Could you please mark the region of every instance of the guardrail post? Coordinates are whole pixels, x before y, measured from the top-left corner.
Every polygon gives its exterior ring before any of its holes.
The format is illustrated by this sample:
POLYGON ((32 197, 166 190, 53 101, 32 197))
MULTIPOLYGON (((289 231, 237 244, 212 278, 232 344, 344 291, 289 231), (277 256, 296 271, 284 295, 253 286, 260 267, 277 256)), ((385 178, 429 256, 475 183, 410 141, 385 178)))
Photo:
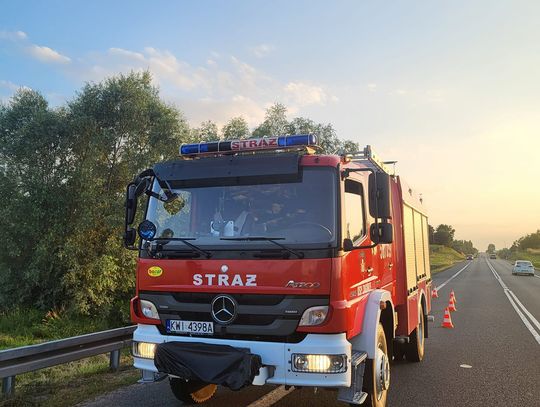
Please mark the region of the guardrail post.
POLYGON ((119 369, 120 361, 120 350, 115 350, 110 352, 110 368, 112 371, 116 371, 119 369))
POLYGON ((6 377, 2 378, 2 392, 5 397, 9 397, 13 395, 14 391, 15 381, 15 376, 8 376, 10 377, 6 377))

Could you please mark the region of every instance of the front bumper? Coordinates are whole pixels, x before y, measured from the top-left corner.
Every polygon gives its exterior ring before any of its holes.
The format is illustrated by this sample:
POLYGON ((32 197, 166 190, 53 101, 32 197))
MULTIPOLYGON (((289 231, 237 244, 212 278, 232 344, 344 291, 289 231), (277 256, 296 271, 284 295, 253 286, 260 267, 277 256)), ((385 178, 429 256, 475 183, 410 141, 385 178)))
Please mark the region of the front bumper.
MULTIPOLYGON (((263 366, 272 367, 273 373, 272 377, 266 377, 268 369, 261 369, 260 377, 256 376, 253 384, 270 384, 321 387, 349 387, 351 383, 351 344, 347 341, 345 333, 339 334, 308 334, 301 342, 292 344, 288 343, 219 339, 210 337, 186 337, 161 334, 156 326, 139 324, 133 335, 134 341, 155 343, 172 342, 196 342, 220 345, 229 345, 236 348, 249 349, 251 353, 261 356, 263 366), (308 373, 292 372, 291 367, 291 357, 292 353, 315 354, 347 354, 347 370, 343 373, 308 373)), ((134 357, 134 366, 139 369, 153 372, 157 372, 154 360, 134 357)))

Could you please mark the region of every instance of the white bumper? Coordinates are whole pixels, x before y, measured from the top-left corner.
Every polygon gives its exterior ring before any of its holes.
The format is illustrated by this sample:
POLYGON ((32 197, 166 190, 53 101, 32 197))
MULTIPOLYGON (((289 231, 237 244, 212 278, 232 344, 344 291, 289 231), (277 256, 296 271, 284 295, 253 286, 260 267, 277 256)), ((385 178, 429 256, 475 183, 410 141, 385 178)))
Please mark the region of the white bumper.
MULTIPOLYGON (((161 335, 156 326, 139 324, 133 335, 134 341, 155 343, 174 342, 200 342, 209 344, 224 345, 249 349, 251 353, 259 355, 262 359, 263 365, 275 367, 274 375, 266 379, 255 377, 254 384, 278 384, 301 386, 332 387, 349 387, 351 383, 351 344, 347 340, 345 334, 308 334, 304 340, 298 343, 263 342, 253 341, 220 339, 208 337, 185 337, 161 335), (313 373, 299 373, 291 371, 291 357, 292 353, 317 354, 347 354, 347 371, 343 373, 331 373, 327 374, 313 373)), ((138 358, 134 357, 134 366, 139 369, 157 372, 152 359, 138 358)))

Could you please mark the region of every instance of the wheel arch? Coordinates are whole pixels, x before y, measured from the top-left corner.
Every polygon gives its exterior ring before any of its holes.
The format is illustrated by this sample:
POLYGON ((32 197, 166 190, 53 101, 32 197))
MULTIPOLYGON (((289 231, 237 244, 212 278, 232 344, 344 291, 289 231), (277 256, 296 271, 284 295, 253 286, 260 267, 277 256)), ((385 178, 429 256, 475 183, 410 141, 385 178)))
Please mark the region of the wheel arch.
POLYGON ((391 349, 393 340, 395 333, 395 321, 394 306, 392 301, 390 292, 379 289, 371 292, 368 297, 364 311, 364 315, 361 333, 351 339, 352 348, 355 350, 366 352, 370 360, 374 358, 377 345, 377 329, 379 322, 382 324, 387 338, 387 343, 389 354, 391 349))

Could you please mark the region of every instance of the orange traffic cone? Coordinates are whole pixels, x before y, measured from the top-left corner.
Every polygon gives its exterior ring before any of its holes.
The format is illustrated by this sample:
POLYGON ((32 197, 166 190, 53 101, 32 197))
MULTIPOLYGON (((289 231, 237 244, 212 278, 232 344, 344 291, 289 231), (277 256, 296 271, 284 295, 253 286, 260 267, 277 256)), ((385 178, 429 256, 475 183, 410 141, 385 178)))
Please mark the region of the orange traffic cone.
POLYGON ((453 297, 451 297, 449 302, 449 306, 448 307, 449 311, 453 311, 451 312, 457 311, 453 297))
POLYGON ((454 328, 454 326, 451 320, 450 311, 448 307, 445 310, 444 318, 443 320, 442 327, 447 328, 454 328))
POLYGON ((432 298, 437 298, 439 297, 438 294, 437 288, 435 287, 432 291, 432 298))
POLYGON ((454 303, 458 303, 457 302, 454 291, 452 290, 450 294, 451 298, 452 298, 454 303))

